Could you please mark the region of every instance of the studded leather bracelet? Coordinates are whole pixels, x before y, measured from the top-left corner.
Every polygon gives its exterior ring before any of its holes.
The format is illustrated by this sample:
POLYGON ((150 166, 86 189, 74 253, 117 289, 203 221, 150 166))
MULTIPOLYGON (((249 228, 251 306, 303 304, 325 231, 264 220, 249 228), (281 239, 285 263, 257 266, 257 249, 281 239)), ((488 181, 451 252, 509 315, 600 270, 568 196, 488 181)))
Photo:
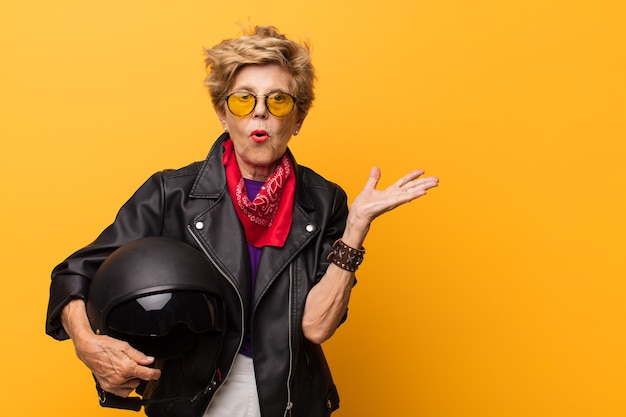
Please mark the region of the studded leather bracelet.
POLYGON ((365 248, 357 249, 351 247, 347 245, 340 239, 339 239, 334 242, 333 247, 334 250, 328 256, 328 260, 330 260, 336 265, 343 269, 351 272, 355 272, 363 261, 363 257, 365 253, 365 248))

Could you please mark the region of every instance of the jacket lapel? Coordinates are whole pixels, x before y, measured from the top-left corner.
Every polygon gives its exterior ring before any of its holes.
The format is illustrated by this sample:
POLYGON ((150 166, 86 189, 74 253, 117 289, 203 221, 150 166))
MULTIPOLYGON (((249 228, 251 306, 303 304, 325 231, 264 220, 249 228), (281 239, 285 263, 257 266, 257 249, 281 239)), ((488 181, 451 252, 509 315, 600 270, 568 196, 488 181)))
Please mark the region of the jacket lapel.
POLYGON ((298 204, 294 204, 293 219, 291 228, 284 247, 280 248, 270 246, 263 248, 258 270, 255 288, 253 305, 255 306, 267 289, 272 283, 297 255, 314 237, 317 234, 318 226, 302 208, 298 204))
POLYGON ((216 265, 236 287, 245 302, 250 299, 250 278, 251 274, 247 247, 244 234, 227 189, 226 183, 225 172, 222 161, 223 148, 222 144, 228 137, 227 133, 220 136, 213 146, 197 177, 190 193, 190 197, 207 199, 209 203, 208 208, 197 216, 191 226, 195 231, 208 254, 216 265))

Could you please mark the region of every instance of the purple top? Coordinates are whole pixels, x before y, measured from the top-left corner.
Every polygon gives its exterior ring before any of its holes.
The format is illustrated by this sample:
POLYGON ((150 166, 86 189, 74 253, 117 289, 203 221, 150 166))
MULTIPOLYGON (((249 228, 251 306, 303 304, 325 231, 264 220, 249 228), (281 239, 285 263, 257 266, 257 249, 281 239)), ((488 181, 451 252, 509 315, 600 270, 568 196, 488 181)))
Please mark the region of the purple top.
MULTIPOLYGON (((258 268, 262 249, 248 244, 248 250, 250 259, 251 271, 251 288, 250 295, 253 297, 258 268)), ((252 345, 249 326, 250 320, 250 316, 246 317, 244 339, 239 353, 252 358, 252 345)), ((244 178, 247 194, 250 201, 253 201, 265 182, 246 179, 244 178)))

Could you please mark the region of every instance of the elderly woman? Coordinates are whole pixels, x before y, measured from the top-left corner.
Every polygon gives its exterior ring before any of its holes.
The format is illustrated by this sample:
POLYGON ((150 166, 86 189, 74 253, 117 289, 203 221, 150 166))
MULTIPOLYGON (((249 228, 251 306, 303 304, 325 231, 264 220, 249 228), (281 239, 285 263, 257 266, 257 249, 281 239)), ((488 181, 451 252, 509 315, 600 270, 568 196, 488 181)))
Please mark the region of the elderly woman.
POLYGON ((288 148, 289 140, 301 130, 313 100, 314 73, 308 47, 287 39, 273 27, 258 27, 243 37, 227 40, 206 51, 209 74, 206 82, 218 117, 224 128, 205 160, 174 171, 156 172, 121 208, 115 220, 92 244, 78 251, 53 270, 46 332, 57 339, 72 338, 78 357, 87 365, 105 391, 126 397, 143 381, 158 380, 161 371, 152 367, 153 359, 122 341, 92 332, 84 303, 95 270, 112 251, 124 244, 146 236, 169 236, 196 247, 218 267, 224 284, 228 326, 217 365, 221 379, 216 390, 208 390, 196 415, 217 416, 329 416, 338 406, 339 398, 320 345, 330 338, 345 318, 356 271, 365 253, 362 247, 372 221, 381 214, 420 197, 439 182, 435 177, 422 177, 423 171, 412 171, 382 191, 375 189, 381 173, 373 167, 365 186, 348 210, 346 192, 296 161, 288 148))

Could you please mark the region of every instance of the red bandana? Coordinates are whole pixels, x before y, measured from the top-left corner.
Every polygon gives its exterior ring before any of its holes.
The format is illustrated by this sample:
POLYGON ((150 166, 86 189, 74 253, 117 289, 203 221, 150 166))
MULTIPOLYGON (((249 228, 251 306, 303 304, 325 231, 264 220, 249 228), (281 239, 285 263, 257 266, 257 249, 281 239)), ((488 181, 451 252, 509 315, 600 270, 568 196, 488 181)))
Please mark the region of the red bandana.
POLYGON ((226 168, 226 175, 229 191, 238 216, 244 228, 246 239, 249 244, 259 248, 266 246, 284 246, 292 221, 293 203, 295 191, 295 177, 291 163, 285 153, 274 172, 265 183, 253 201, 250 201, 247 195, 245 183, 237 163, 232 142, 230 139, 223 143, 225 150, 223 156, 223 163, 226 168))

